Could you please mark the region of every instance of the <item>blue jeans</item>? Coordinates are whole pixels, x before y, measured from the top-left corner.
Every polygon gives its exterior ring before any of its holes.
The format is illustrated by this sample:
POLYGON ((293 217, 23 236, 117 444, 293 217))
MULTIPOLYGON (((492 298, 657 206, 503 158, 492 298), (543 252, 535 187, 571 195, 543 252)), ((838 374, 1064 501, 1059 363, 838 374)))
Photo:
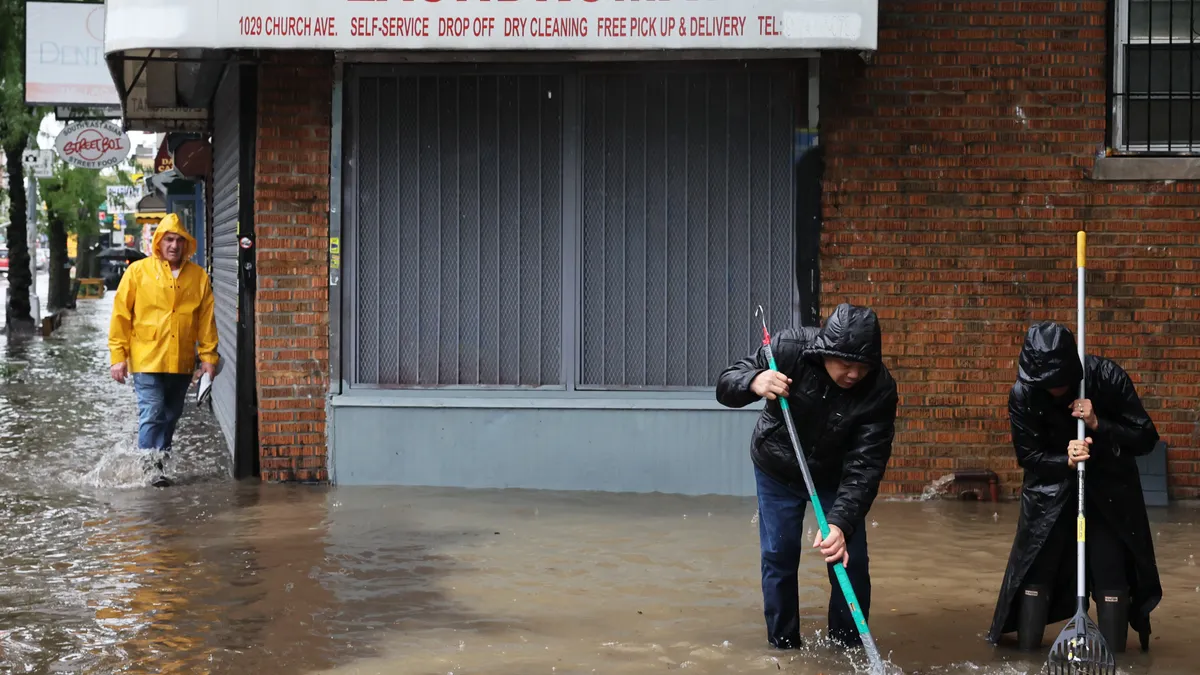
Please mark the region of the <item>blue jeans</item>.
MULTIPOLYGON (((798 568, 802 549, 819 556, 819 551, 811 546, 816 533, 806 538, 803 520, 809 500, 803 487, 798 491, 768 476, 755 467, 759 512, 759 525, 764 612, 769 643, 777 647, 798 647, 800 643, 799 627, 798 568)), ((865 618, 869 618, 871 591, 866 531, 863 521, 858 521, 847 543, 849 562, 846 571, 865 618)), ((831 591, 828 612, 828 636, 852 648, 861 645, 855 622, 837 581, 832 565, 827 565, 831 591)), ((833 505, 837 489, 817 492, 822 508, 827 511, 833 505)))
POLYGON ((182 414, 192 376, 187 374, 133 373, 133 382, 139 408, 139 421, 138 440, 139 448, 145 450, 169 450, 171 446, 177 423, 182 414))

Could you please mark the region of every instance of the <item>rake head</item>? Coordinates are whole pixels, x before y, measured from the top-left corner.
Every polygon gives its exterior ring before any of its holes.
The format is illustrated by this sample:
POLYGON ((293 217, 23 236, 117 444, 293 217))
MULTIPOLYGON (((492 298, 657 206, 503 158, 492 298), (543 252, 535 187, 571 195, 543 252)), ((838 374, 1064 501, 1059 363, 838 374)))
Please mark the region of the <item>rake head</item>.
POLYGON ((1108 647, 1098 627, 1086 613, 1079 613, 1066 625, 1051 648, 1045 670, 1048 675, 1116 675, 1117 669, 1114 655, 1108 647))

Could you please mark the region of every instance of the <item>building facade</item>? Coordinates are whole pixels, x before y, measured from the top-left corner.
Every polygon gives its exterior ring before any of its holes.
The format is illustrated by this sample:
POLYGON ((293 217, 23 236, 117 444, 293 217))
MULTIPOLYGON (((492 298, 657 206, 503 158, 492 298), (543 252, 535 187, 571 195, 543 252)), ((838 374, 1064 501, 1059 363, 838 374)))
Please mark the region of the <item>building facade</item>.
POLYGON ((197 87, 179 106, 208 105, 213 164, 208 188, 211 252, 224 366, 213 401, 241 473, 269 480, 752 494, 748 441, 758 409, 728 410, 716 405, 711 387, 726 364, 756 347, 754 308, 763 305, 773 328, 818 322, 839 301, 869 304, 878 311, 885 331, 885 357, 901 388, 898 434, 885 494, 916 494, 938 476, 964 469, 993 469, 1010 495, 1021 481, 1008 438, 1006 399, 1024 329, 1035 320, 1074 321, 1074 232, 1090 234, 1089 348, 1126 366, 1167 443, 1170 493, 1180 499, 1200 494, 1198 285, 1199 136, 1197 87, 1139 76, 1139 68, 1196 58, 1142 0, 994 5, 864 2, 816 19, 805 3, 761 2, 722 6, 732 17, 691 16, 671 4, 596 3, 585 9, 490 10, 491 4, 419 5, 400 18, 346 16, 256 17, 248 0, 241 17, 193 17, 186 2, 173 3, 186 32, 133 27, 119 0, 109 0, 106 45, 115 80, 126 88, 153 53, 171 57, 197 87), (1173 86, 1164 109, 1156 94, 1173 86))

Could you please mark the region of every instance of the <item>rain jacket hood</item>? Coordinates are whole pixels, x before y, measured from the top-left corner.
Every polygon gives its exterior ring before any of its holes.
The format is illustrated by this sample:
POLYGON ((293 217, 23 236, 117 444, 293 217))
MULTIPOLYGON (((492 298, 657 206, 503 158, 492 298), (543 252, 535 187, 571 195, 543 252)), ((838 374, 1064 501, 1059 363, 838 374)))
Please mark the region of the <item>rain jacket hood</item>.
MULTIPOLYGON (((1069 466, 1066 449, 1077 433, 1077 421, 1069 412, 1081 378, 1086 380, 1086 397, 1093 402, 1098 428, 1086 432, 1093 440, 1085 474, 1087 521, 1104 520, 1120 537, 1128 553, 1126 571, 1130 596, 1129 623, 1146 646, 1151 632, 1150 614, 1161 601, 1162 591, 1136 458, 1152 452, 1160 439, 1154 424, 1145 410, 1129 376, 1112 360, 1088 354, 1081 368, 1074 337, 1067 327, 1046 321, 1030 328, 1020 355, 1017 380, 1010 391, 1008 409, 1013 445, 1018 463, 1024 472, 1017 529, 988 637, 995 644, 1003 634, 1016 631, 1020 595, 1032 565, 1055 531, 1055 525, 1062 519, 1076 518, 1077 472, 1069 466), (1058 399, 1044 389, 1069 385, 1075 393, 1058 399)), ((1076 607, 1074 546, 1062 557, 1051 596, 1047 625, 1070 618, 1076 607)))
POLYGON ((869 308, 842 303, 838 305, 821 330, 812 344, 806 351, 806 355, 828 356, 867 364, 875 368, 882 363, 882 341, 878 319, 874 311, 869 308))
MULTIPOLYGON (((898 397, 896 383, 881 360, 881 331, 875 314, 871 309, 844 304, 838 306, 821 329, 806 327, 783 329, 773 336, 771 346, 778 369, 792 378, 788 399, 806 461, 818 490, 837 489, 835 501, 826 507, 828 521, 842 529, 849 538, 862 523, 877 496, 880 482, 891 454, 898 397), (872 364, 871 373, 849 389, 842 389, 831 380, 823 363, 823 355, 872 364)), ((752 434, 750 453, 753 464, 772 478, 794 487, 801 494, 807 494, 799 464, 792 448, 779 401, 767 401, 752 434)), ((763 347, 728 367, 718 378, 716 398, 724 407, 741 408, 760 400, 750 387, 755 377, 770 367, 763 347)))
POLYGON ((182 259, 186 262, 196 253, 197 243, 195 239, 182 225, 177 215, 172 213, 162 219, 152 237, 152 257, 163 261, 160 245, 163 238, 167 233, 172 233, 183 237, 187 241, 182 259))
POLYGON ((1065 386, 1072 386, 1076 390, 1082 378, 1082 366, 1078 356, 1077 344, 1070 330, 1063 326, 1054 322, 1043 322, 1033 325, 1028 331, 1018 361, 1018 378, 1021 383, 1039 389, 1049 389, 1065 386))
POLYGON ((196 252, 196 241, 182 226, 177 216, 171 213, 160 222, 152 240, 152 255, 130 265, 123 275, 115 297, 109 335, 111 364, 128 362, 130 372, 191 374, 195 368, 197 355, 204 362, 215 364, 219 361, 217 350, 218 337, 213 314, 214 301, 210 280, 204 269, 188 260, 196 252), (161 241, 168 232, 178 234, 186 240, 184 259, 176 276, 160 252, 161 241))

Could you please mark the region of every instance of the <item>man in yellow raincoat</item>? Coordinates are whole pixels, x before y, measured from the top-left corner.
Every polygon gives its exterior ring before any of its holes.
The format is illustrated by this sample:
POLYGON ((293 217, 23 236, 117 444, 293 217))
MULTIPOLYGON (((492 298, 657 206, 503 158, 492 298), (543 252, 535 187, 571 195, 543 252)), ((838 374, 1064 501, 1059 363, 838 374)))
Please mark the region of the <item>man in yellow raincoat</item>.
POLYGON ((169 214, 159 224, 152 239, 152 255, 129 265, 118 287, 110 324, 109 343, 111 358, 111 377, 123 384, 131 373, 139 407, 138 445, 146 452, 143 467, 152 485, 164 487, 170 484, 165 468, 177 422, 182 414, 188 389, 195 376, 197 354, 200 361, 200 371, 214 378, 216 374, 218 335, 214 319, 214 301, 210 280, 204 269, 188 260, 196 250, 196 240, 182 227, 176 214, 169 214))

